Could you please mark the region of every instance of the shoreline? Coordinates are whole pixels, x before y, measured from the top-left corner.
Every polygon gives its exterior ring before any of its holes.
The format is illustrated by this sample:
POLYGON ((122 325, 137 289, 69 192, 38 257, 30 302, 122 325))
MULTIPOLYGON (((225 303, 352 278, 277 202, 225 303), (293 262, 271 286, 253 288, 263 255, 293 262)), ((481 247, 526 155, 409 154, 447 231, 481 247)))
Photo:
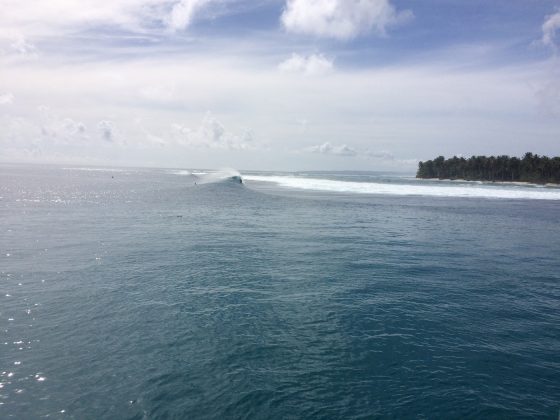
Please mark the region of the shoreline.
POLYGON ((442 181, 448 181, 480 183, 490 184, 507 185, 532 186, 541 187, 545 187, 560 188, 560 183, 538 183, 526 181, 500 181, 478 180, 471 180, 459 178, 428 178, 416 177, 414 178, 419 180, 442 181))

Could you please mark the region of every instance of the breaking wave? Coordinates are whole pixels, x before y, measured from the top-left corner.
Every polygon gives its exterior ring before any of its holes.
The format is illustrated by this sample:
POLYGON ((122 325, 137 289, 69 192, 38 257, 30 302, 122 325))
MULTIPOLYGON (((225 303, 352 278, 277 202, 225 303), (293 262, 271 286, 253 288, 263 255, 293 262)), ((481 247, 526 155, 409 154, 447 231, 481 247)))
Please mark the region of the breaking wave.
POLYGON ((413 180, 408 183, 357 182, 288 176, 272 176, 248 175, 244 178, 249 181, 254 181, 274 183, 282 187, 298 189, 331 192, 366 194, 375 194, 409 196, 462 197, 492 198, 499 199, 525 199, 560 200, 560 188, 555 188, 513 185, 493 185, 481 183, 465 183, 460 185, 440 184, 432 182, 428 184, 413 180))
POLYGON ((202 172, 198 173, 193 173, 193 175, 196 179, 197 184, 205 184, 223 182, 230 182, 242 184, 243 183, 243 179, 239 171, 233 169, 228 168, 206 173, 202 172))
POLYGON ((230 168, 226 168, 215 171, 208 171, 210 172, 202 171, 176 170, 167 171, 171 174, 190 177, 196 185, 226 182, 232 182, 241 184, 243 183, 243 179, 239 171, 230 168))

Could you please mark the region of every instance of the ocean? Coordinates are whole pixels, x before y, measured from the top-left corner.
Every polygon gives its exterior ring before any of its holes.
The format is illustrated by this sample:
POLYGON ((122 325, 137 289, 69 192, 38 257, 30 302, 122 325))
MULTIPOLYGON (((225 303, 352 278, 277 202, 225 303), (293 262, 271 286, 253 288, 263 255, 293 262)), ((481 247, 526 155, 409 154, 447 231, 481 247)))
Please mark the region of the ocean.
POLYGON ((109 419, 191 419, 540 418, 558 419, 560 404, 560 188, 453 181, 415 180, 412 175, 359 172, 310 172, 306 173, 209 171, 0 164, 0 418, 109 419))

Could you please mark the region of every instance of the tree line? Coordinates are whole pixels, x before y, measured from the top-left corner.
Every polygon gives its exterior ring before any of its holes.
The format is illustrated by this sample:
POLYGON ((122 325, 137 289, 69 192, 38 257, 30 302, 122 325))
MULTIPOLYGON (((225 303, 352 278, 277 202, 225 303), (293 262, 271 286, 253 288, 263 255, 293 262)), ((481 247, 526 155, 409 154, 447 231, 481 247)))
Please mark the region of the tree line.
POLYGON ((455 156, 446 160, 443 156, 423 162, 419 162, 416 178, 459 179, 493 181, 515 181, 539 183, 560 183, 560 157, 549 158, 528 152, 523 158, 511 157, 506 155, 496 156, 473 156, 467 159, 455 156))

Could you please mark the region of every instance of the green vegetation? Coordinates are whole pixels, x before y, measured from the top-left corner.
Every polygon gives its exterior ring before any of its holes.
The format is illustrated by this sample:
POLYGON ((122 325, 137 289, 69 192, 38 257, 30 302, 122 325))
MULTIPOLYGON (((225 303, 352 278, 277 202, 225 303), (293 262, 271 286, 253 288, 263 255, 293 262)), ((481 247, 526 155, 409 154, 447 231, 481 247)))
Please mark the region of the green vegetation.
POLYGON ((416 176, 418 178, 460 179, 471 180, 498 181, 515 181, 539 183, 560 183, 560 157, 551 158, 530 153, 526 153, 522 159, 506 156, 473 156, 467 159, 456 157, 446 159, 442 156, 424 162, 420 162, 416 176))

